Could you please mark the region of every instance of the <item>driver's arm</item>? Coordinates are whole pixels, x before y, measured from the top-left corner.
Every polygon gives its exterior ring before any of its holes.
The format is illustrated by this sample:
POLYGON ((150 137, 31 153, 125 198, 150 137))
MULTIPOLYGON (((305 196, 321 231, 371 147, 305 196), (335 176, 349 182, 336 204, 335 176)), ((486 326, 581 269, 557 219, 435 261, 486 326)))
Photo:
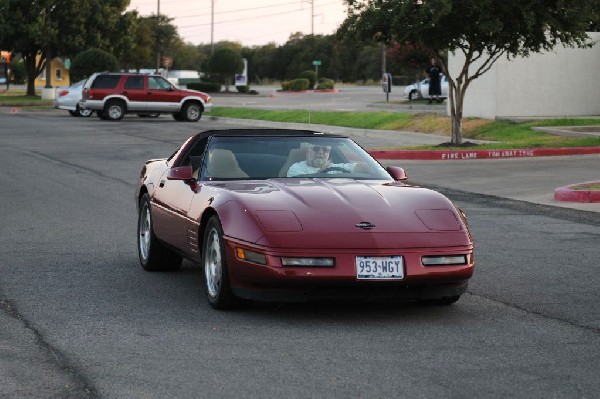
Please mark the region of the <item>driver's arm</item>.
POLYGON ((292 177, 298 175, 310 173, 311 172, 307 170, 307 165, 303 162, 299 162, 292 164, 289 168, 287 172, 287 177, 292 177))

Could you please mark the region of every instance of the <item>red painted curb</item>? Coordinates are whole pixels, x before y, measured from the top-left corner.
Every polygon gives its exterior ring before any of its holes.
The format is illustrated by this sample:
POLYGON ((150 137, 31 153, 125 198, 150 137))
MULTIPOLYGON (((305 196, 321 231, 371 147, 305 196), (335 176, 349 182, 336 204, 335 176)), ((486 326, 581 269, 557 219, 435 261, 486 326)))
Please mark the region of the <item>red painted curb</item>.
POLYGON ((600 203, 600 191, 594 190, 574 190, 573 187, 578 186, 582 184, 599 183, 600 182, 587 182, 556 188, 554 194, 554 199, 557 201, 569 202, 592 203, 600 203))
POLYGON ((370 150, 369 152, 374 158, 384 160, 458 160, 481 159, 495 159, 546 156, 581 155, 594 154, 600 154, 600 146, 595 147, 581 147, 547 148, 517 149, 507 150, 370 150))

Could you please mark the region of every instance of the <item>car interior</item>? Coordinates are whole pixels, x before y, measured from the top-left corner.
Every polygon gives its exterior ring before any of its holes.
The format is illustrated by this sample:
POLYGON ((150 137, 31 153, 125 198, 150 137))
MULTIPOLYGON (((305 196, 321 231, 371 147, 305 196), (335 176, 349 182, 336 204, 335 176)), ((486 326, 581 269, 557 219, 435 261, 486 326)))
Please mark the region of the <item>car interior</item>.
MULTIPOLYGON (((194 179, 203 180, 268 179, 286 177, 289 167, 295 163, 305 160, 308 149, 310 145, 307 137, 286 138, 276 137, 254 137, 250 140, 246 137, 214 137, 208 145, 208 157, 204 156, 208 140, 202 140, 195 144, 186 157, 187 161, 183 161, 182 165, 192 165, 194 179)), ((341 139, 340 141, 328 140, 326 144, 332 146, 330 158, 332 163, 364 162, 361 156, 353 149, 347 146, 345 140, 341 139)), ((344 177, 379 178, 384 178, 388 176, 373 176, 370 167, 357 169, 358 174, 344 174, 344 177)))

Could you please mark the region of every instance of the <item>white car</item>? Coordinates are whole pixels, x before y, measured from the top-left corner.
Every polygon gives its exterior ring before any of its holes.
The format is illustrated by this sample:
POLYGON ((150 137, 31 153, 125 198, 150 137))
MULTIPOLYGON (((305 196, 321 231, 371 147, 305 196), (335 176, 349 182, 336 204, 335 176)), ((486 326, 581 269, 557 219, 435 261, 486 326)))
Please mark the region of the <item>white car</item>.
MULTIPOLYGON (((412 84, 405 87, 404 92, 404 97, 413 100, 422 98, 429 99, 429 79, 425 79, 423 80, 412 84)), ((441 83, 441 89, 442 93, 440 98, 444 99, 448 97, 448 82, 446 76, 442 76, 441 83)))
POLYGON ((66 88, 57 88, 56 98, 53 101, 53 106, 58 109, 67 110, 72 116, 79 117, 88 117, 92 115, 94 111, 92 110, 81 108, 78 103, 82 98, 83 87, 86 80, 82 80, 66 88))

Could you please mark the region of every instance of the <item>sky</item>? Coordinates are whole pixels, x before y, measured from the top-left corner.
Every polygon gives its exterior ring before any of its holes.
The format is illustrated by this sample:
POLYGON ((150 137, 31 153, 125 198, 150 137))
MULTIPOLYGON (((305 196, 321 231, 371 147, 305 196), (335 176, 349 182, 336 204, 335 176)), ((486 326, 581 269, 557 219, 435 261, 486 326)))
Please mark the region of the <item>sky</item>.
POLYGON ((328 35, 334 33, 346 16, 344 0, 131 0, 129 10, 137 10, 141 16, 148 16, 152 13, 156 14, 159 5, 160 13, 172 18, 171 23, 178 27, 178 33, 185 42, 195 44, 211 44, 211 9, 214 3, 214 30, 212 36, 214 43, 225 40, 239 42, 245 46, 258 46, 273 42, 280 45, 287 41, 291 33, 301 32, 305 34, 321 34, 328 35), (313 25, 311 25, 311 15, 313 15, 313 25))

